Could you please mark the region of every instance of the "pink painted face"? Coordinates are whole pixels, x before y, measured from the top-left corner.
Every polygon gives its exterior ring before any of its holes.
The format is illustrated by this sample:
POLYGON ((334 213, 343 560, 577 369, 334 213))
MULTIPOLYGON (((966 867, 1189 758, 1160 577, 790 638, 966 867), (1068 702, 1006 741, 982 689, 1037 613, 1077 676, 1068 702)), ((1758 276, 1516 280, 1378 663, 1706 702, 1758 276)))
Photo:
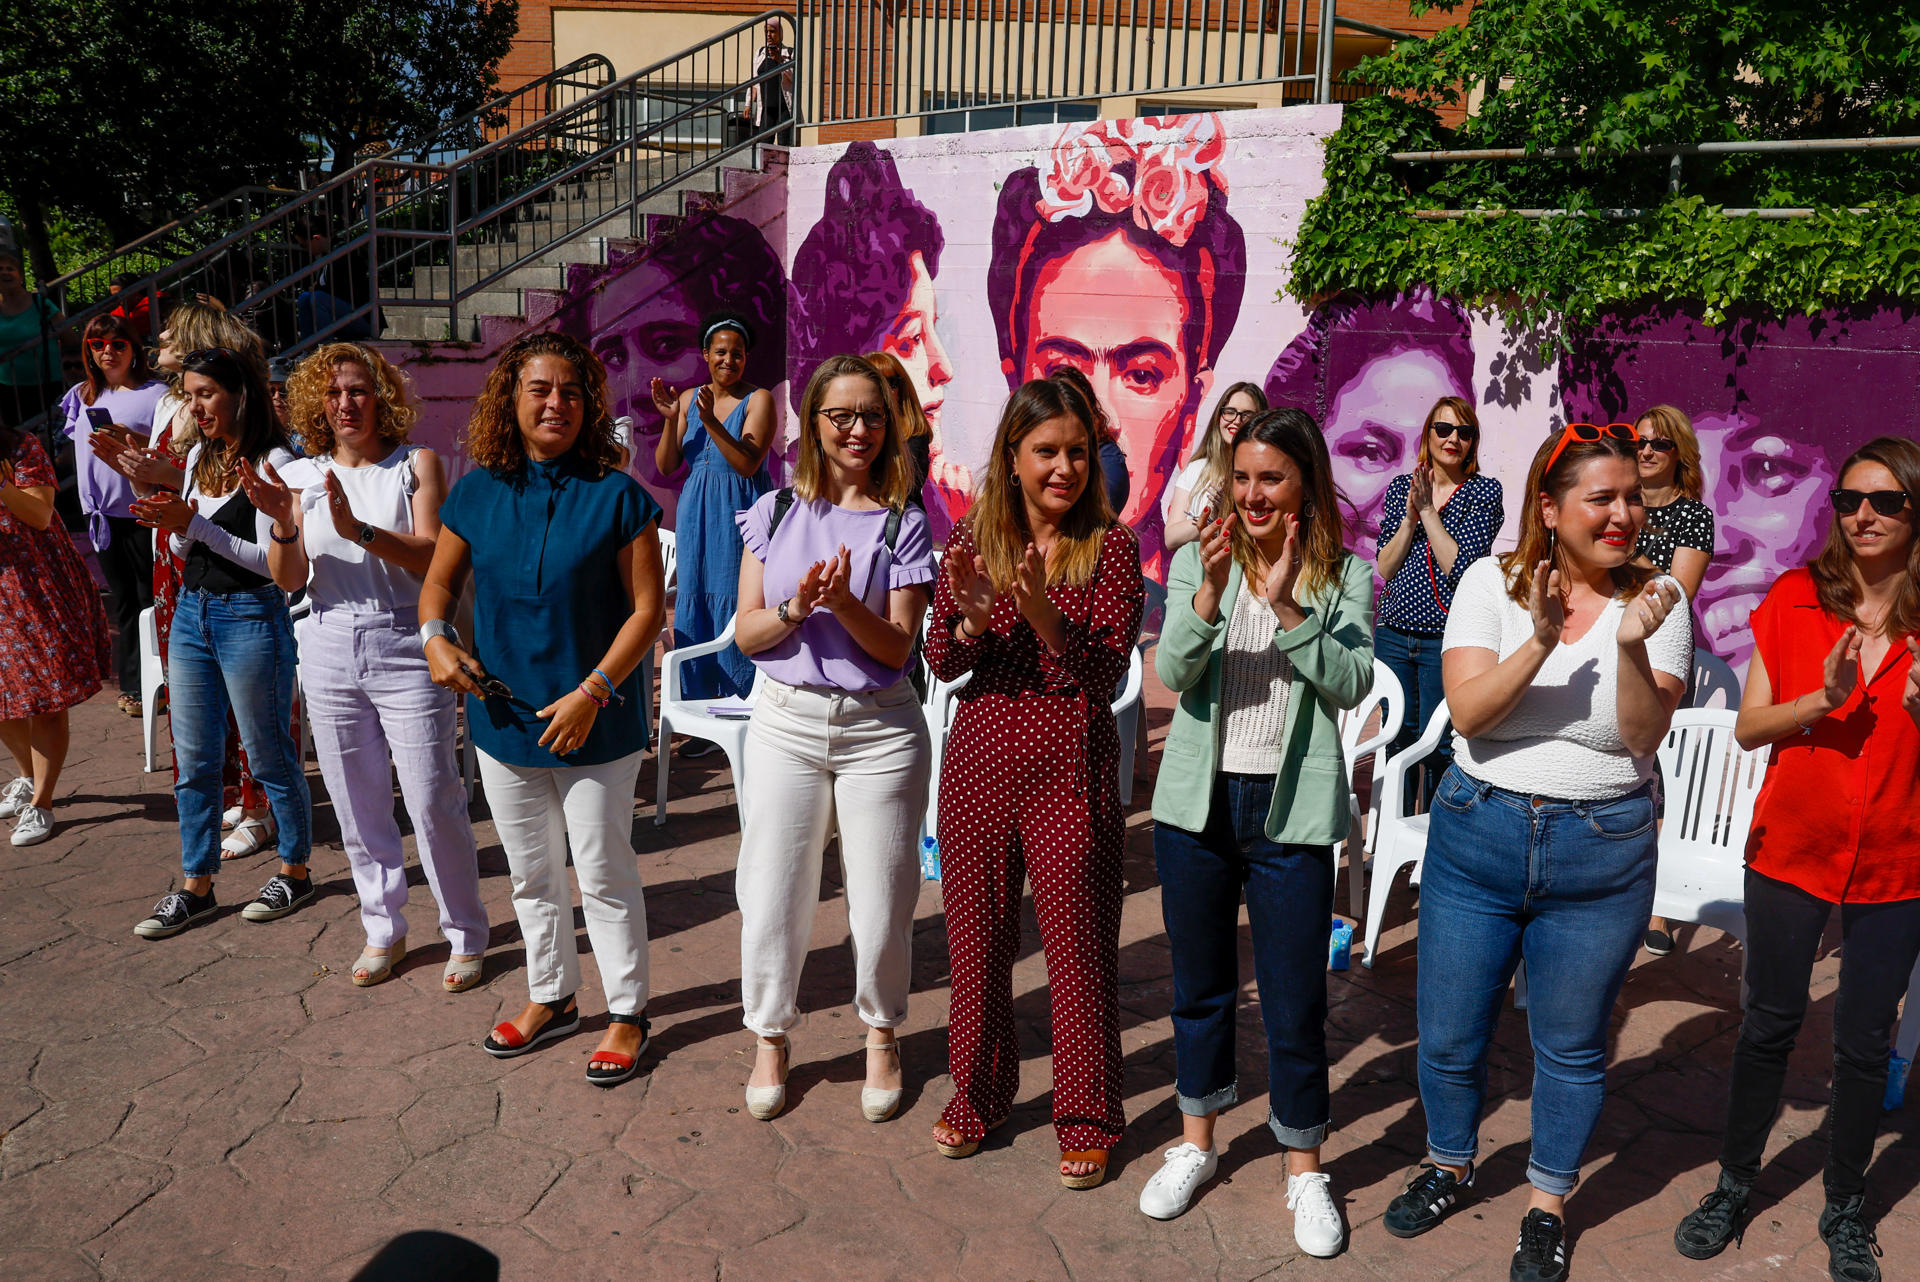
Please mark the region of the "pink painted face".
POLYGON ((1704 485, 1702 500, 1716 517, 1716 545, 1696 604, 1702 642, 1738 667, 1752 651, 1750 614, 1780 575, 1815 556, 1826 534, 1825 495, 1834 483, 1833 470, 1821 449, 1790 440, 1737 413, 1695 416, 1694 425, 1701 452, 1704 485))
POLYGON ((612 416, 629 416, 634 423, 632 468, 643 485, 671 516, 677 490, 657 471, 655 452, 664 424, 651 399, 650 382, 656 375, 680 391, 706 381, 710 373, 700 348, 699 315, 665 271, 651 264, 640 264, 615 277, 592 301, 588 315, 592 346, 606 368, 612 416))
POLYGON ((1192 369, 1181 337, 1189 309, 1179 277, 1118 230, 1046 265, 1034 280, 1021 377, 1032 380, 1069 364, 1086 374, 1112 419, 1134 483, 1120 520, 1134 526, 1159 507, 1162 493, 1192 431, 1196 408, 1212 382, 1212 371, 1192 369))
POLYGON ((1324 426, 1335 483, 1352 503, 1359 523, 1355 535, 1363 547, 1377 543, 1386 490, 1395 476, 1411 471, 1417 461, 1422 427, 1429 409, 1441 396, 1462 395, 1440 355, 1415 347, 1374 357, 1332 399, 1324 426))
POLYGON ((881 350, 896 357, 909 375, 922 408, 935 434, 936 446, 940 440, 941 413, 946 395, 946 385, 952 380, 953 370, 947 353, 936 332, 938 310, 934 284, 921 252, 910 255, 911 292, 881 345, 881 350))

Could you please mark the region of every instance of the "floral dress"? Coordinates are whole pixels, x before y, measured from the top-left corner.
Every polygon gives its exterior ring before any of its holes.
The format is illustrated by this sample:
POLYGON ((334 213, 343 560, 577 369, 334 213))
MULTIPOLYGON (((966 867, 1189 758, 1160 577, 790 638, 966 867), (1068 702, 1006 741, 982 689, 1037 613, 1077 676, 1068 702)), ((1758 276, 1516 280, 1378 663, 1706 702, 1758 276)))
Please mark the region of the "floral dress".
MULTIPOLYGON (((0 720, 15 720, 62 711, 93 696, 111 673, 111 635, 95 583, 63 525, 56 519, 46 530, 36 530, 0 505, 0 720)), ((13 484, 21 488, 58 486, 53 466, 39 440, 25 434, 9 459, 13 484)))

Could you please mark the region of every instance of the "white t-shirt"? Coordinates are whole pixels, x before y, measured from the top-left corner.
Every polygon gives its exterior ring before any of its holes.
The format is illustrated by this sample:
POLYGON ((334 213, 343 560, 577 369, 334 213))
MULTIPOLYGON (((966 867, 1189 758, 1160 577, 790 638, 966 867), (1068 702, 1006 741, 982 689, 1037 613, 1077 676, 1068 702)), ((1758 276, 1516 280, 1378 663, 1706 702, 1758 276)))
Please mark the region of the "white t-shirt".
POLYGON ((1185 511, 1166 513, 1168 519, 1183 517, 1196 521, 1201 510, 1209 506, 1210 495, 1195 492, 1195 487, 1200 484, 1206 468, 1206 457, 1200 454, 1180 469, 1168 491, 1169 505, 1175 491, 1182 491, 1188 496, 1185 511))
MULTIPOLYGON (((1655 761, 1630 755, 1619 735, 1617 698, 1619 651, 1616 639, 1625 606, 1616 598, 1579 640, 1559 645, 1544 663, 1514 709, 1500 723, 1474 738, 1454 733, 1455 762, 1473 778, 1509 791, 1569 800, 1603 800, 1627 795, 1651 778, 1655 761)), ((1529 610, 1510 599, 1497 557, 1487 557, 1470 566, 1460 580, 1444 634, 1443 651, 1468 647, 1492 650, 1503 660, 1523 646, 1534 632, 1529 610)), ((1682 600, 1645 645, 1652 669, 1686 679, 1692 667, 1691 614, 1682 600)))
POLYGON ((408 613, 416 609, 423 579, 337 532, 329 510, 325 478, 330 471, 338 477, 356 519, 377 529, 413 534, 412 497, 417 487, 413 455, 419 447, 401 444, 379 463, 343 468, 329 458, 303 458, 281 470, 282 479, 299 493, 305 549, 309 559, 308 595, 317 609, 337 609, 359 614, 408 613))

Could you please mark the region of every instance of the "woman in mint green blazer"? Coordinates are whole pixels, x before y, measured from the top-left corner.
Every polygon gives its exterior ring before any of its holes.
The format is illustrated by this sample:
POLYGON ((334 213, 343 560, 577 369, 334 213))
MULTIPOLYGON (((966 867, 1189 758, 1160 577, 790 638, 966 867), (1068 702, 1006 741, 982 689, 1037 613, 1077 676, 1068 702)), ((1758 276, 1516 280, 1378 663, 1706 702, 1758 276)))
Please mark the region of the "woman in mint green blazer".
POLYGON ((1238 994, 1237 919, 1243 893, 1249 910, 1257 980, 1269 1051, 1269 1127, 1288 1152, 1288 1194, 1298 1247, 1318 1257, 1339 1253, 1346 1235, 1318 1156, 1329 1127, 1326 977, 1336 846, 1346 835, 1351 805, 1335 717, 1361 703, 1372 684, 1372 568, 1345 550, 1327 449, 1319 428, 1303 410, 1266 410, 1239 431, 1233 444, 1230 512, 1202 522, 1202 538, 1178 551, 1171 567, 1166 625, 1158 645, 1155 670, 1179 698, 1154 791, 1155 851, 1173 967, 1177 1098, 1184 1136, 1140 1195, 1142 1212, 1160 1219, 1179 1215, 1217 1168, 1212 1134, 1219 1109, 1236 1101, 1234 1029, 1238 994))

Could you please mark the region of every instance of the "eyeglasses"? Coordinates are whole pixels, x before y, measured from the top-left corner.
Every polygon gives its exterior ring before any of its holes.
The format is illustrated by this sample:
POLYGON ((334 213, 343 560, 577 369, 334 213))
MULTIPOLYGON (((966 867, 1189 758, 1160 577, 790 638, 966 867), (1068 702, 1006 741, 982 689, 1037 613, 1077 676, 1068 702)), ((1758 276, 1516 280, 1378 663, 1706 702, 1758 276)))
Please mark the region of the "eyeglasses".
POLYGON ((88 348, 96 353, 124 351, 130 349, 131 344, 125 339, 113 338, 111 339, 90 339, 86 340, 88 348))
POLYGON ((1557 445, 1548 457, 1542 476, 1549 474, 1560 455, 1572 441, 1578 440, 1584 443, 1593 443, 1609 438, 1632 444, 1637 444, 1637 437, 1631 424, 1614 423, 1603 426, 1585 423, 1571 423, 1563 430, 1557 445))
POLYGON ((1892 516, 1897 514, 1908 504, 1910 495, 1904 490, 1886 490, 1866 492, 1848 489, 1834 489, 1829 492, 1829 498, 1836 512, 1842 515, 1852 515, 1858 511, 1863 502, 1870 503, 1874 511, 1883 516, 1892 516))
POLYGON ((818 410, 839 432, 851 429, 857 421, 870 429, 877 429, 886 423, 886 413, 880 410, 860 411, 844 408, 834 408, 818 410))
POLYGON ((1463 441, 1471 442, 1477 438, 1479 431, 1477 427, 1443 421, 1436 421, 1431 424, 1431 429, 1435 435, 1443 439, 1449 438, 1458 433, 1463 441))
POLYGON ((1220 421, 1223 427, 1235 428, 1249 421, 1258 414, 1259 410, 1244 410, 1228 408, 1222 410, 1220 414, 1220 421))
POLYGON ((1676 442, 1669 438, 1645 438, 1638 441, 1637 448, 1642 451, 1650 449, 1660 453, 1673 453, 1677 448, 1676 442))

